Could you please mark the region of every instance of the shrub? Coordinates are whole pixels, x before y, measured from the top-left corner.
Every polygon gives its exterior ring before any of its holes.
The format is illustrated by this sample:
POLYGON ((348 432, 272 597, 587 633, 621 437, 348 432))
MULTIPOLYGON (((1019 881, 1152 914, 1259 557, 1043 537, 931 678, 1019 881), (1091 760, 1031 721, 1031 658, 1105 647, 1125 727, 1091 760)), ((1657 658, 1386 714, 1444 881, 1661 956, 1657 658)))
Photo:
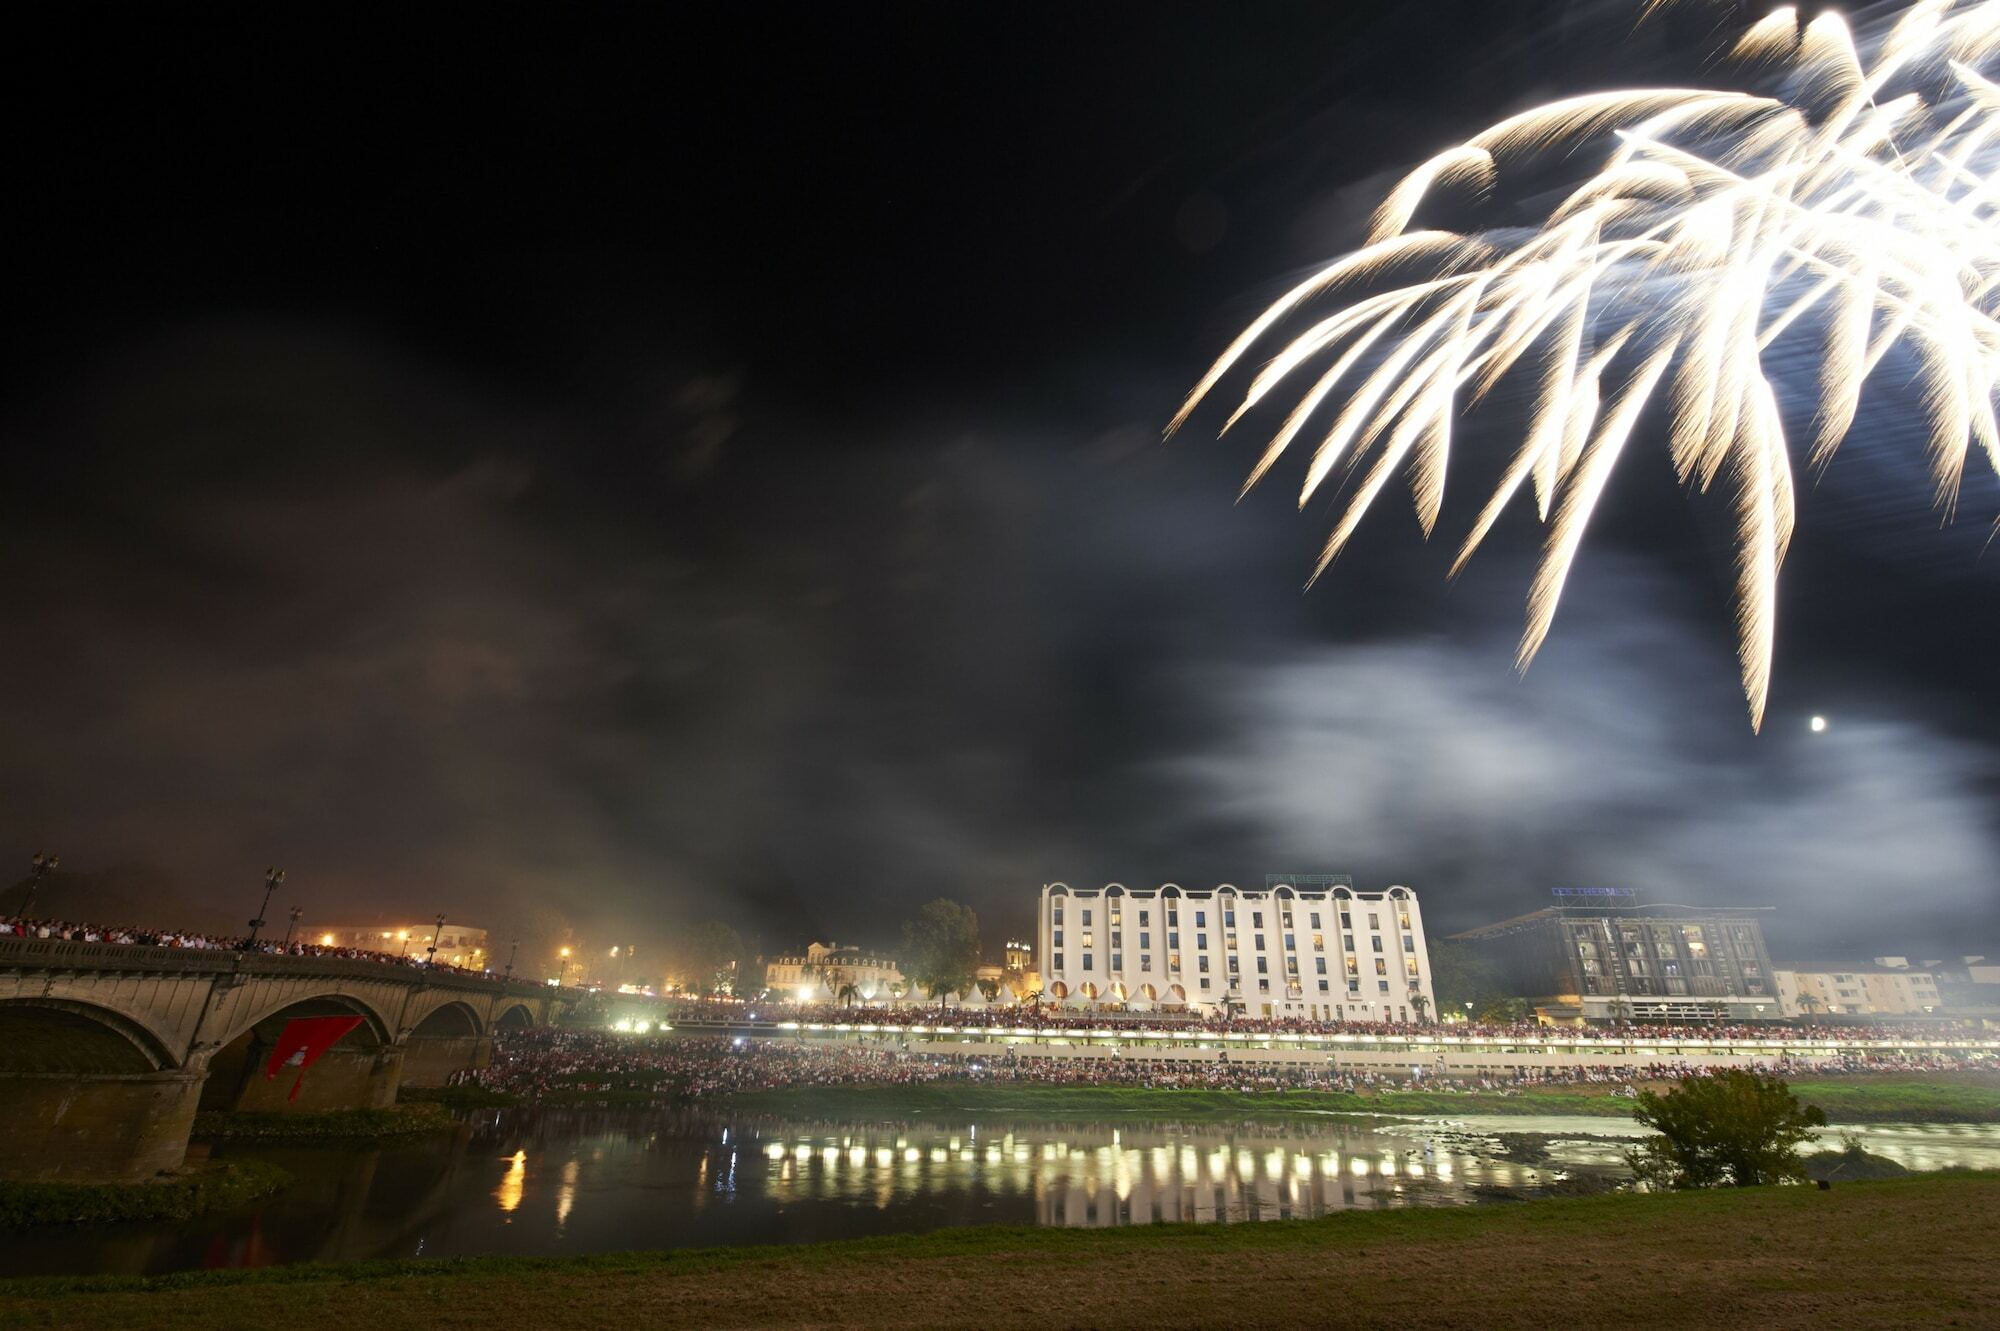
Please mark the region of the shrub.
POLYGON ((10 1228, 119 1221, 179 1220, 230 1208, 280 1190, 291 1182, 291 1176, 276 1166, 256 1161, 224 1161, 205 1164, 170 1176, 139 1183, 0 1182, 0 1225, 10 1228))
POLYGON ((1802 1104, 1781 1078, 1735 1069, 1685 1078, 1665 1095, 1645 1091, 1638 1096, 1633 1117, 1662 1134, 1646 1140, 1626 1157, 1638 1178, 1653 1185, 1681 1189, 1726 1185, 1751 1186, 1806 1178, 1797 1147, 1827 1120, 1819 1108, 1802 1104))
POLYGON ((415 1103, 388 1108, 293 1112, 209 1111, 196 1115, 191 1135, 199 1137, 299 1143, 364 1141, 448 1130, 456 1125, 444 1106, 432 1103, 415 1103))

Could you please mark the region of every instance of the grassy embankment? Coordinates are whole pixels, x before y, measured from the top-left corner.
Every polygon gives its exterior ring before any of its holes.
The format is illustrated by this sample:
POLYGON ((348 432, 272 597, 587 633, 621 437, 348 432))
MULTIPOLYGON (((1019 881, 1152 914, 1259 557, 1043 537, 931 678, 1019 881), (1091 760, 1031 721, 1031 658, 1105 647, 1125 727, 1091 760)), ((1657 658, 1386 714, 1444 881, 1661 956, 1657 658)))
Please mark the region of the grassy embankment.
MULTIPOLYGON (((1631 1116, 1632 1101, 1582 1086, 1503 1094, 1390 1090, 1377 1093, 1175 1090, 1101 1086, 1047 1086, 1012 1083, 931 1083, 919 1085, 872 1087, 801 1087, 736 1094, 724 1103, 740 1110, 826 1118, 997 1115, 1028 1118, 1170 1118, 1185 1121, 1302 1117, 1344 1113, 1462 1116, 1481 1114, 1631 1116)), ((1941 1074, 1936 1077, 1865 1077, 1801 1080, 1791 1084, 1803 1100, 1821 1106, 1831 1121, 2000 1122, 2000 1079, 1941 1074)))
POLYGON ((1483 1327, 1752 1325, 1770 1328, 1992 1324, 2000 1270, 1992 1260, 1990 1217, 2000 1205, 2000 1174, 1945 1174, 1817 1189, 1777 1188, 1556 1200, 1514 1206, 1352 1211, 1313 1221, 1079 1229, 972 1228, 788 1248, 747 1248, 551 1259, 488 1258, 192 1273, 149 1280, 117 1277, 0 1282, 0 1325, 28 1328, 242 1331, 417 1327, 561 1326, 566 1331, 733 1327, 990 1328, 996 1318, 1101 1328, 1423 1326, 1483 1327))

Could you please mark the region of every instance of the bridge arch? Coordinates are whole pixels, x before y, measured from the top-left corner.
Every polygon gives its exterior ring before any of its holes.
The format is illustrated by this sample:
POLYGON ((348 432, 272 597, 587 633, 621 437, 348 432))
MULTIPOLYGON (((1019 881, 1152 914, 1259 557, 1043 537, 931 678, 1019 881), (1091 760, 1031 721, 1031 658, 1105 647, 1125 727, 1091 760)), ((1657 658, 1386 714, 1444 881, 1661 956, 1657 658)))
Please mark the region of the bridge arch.
POLYGON ((528 1029, 536 1024, 534 1012, 526 1002, 518 1000, 504 1006, 494 1019, 493 1024, 494 1030, 528 1029))
POLYGON ((360 1024, 337 1040, 327 1054, 369 1057, 393 1041, 387 1022, 371 1004, 349 993, 331 992, 295 994, 268 1004, 260 1011, 238 1023, 234 1032, 222 1040, 209 1059, 209 1073, 202 1091, 201 1108, 245 1108, 243 1101, 261 1076, 267 1054, 275 1046, 286 1024, 295 1017, 360 1016, 360 1024))
POLYGON ((180 1061, 164 1039, 141 1020, 105 1005, 55 997, 0 999, 0 1076, 16 1073, 63 1072, 111 1074, 147 1073, 175 1068, 180 1061))
POLYGON ((438 1002, 413 1023, 409 1031, 412 1036, 431 1037, 477 1037, 486 1034, 486 1024, 475 1008, 463 1000, 447 997, 438 1002))

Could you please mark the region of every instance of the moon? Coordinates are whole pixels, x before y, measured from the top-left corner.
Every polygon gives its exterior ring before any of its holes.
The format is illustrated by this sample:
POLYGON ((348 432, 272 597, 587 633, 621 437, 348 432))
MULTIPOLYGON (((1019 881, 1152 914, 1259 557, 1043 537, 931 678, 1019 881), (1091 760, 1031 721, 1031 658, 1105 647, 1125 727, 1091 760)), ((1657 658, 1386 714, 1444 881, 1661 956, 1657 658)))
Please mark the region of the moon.
POLYGON ((1827 719, 1822 715, 1813 715, 1809 722, 1809 728, 1814 733, 1824 733, 1828 727, 1827 719))

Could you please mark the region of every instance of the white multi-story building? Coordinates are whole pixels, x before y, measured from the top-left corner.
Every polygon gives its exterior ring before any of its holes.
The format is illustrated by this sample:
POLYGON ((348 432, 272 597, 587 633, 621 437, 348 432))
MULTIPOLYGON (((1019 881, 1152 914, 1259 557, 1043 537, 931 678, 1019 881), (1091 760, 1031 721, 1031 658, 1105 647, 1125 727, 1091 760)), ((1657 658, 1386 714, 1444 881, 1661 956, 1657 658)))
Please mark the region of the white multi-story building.
POLYGON ((1799 967, 1773 970, 1774 981, 1784 1017, 1842 1015, 1925 1015, 1935 1013, 1943 1006, 1935 976, 1928 972, 1880 962, 1901 962, 1902 958, 1884 958, 1873 967, 1799 967))
POLYGON ((1046 999, 1092 1006, 1239 1011, 1247 1015, 1365 1022, 1421 1020, 1437 1014, 1421 916, 1414 892, 1398 885, 1384 892, 1358 893, 1345 875, 1272 875, 1260 891, 1224 884, 1212 889, 1189 889, 1170 883, 1155 889, 1134 889, 1115 883, 1094 890, 1047 883, 1040 894, 1039 939, 1046 999))

